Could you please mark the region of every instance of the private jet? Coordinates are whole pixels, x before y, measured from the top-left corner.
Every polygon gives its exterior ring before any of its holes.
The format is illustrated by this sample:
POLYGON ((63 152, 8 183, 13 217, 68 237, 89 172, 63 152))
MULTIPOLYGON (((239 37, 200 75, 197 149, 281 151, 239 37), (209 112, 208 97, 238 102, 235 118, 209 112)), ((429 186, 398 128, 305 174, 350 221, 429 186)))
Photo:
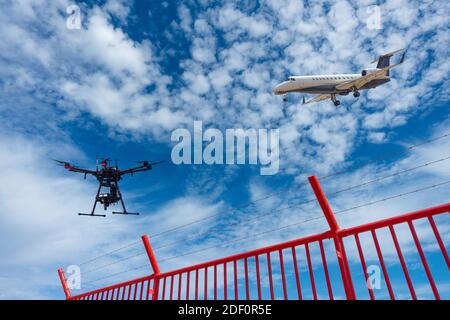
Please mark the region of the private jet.
POLYGON ((356 99, 360 94, 360 90, 372 89, 390 81, 390 70, 404 62, 406 52, 405 48, 384 54, 370 63, 377 63, 376 68, 369 68, 362 70, 361 74, 343 74, 321 75, 297 76, 291 76, 285 81, 274 87, 273 91, 275 95, 282 95, 285 102, 287 98, 288 93, 298 93, 317 94, 317 96, 307 102, 303 95, 303 104, 307 104, 329 99, 333 102, 335 106, 340 106, 340 101, 335 97, 338 95, 348 95, 351 91, 356 99), (399 62, 391 65, 390 60, 391 57, 402 52, 403 52, 399 62))

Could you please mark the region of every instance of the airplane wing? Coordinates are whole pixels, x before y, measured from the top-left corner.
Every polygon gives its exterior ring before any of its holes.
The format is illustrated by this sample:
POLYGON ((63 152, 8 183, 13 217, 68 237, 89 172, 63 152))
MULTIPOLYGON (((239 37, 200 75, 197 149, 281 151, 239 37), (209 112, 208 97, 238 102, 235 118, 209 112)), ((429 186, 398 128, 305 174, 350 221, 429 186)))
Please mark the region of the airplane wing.
MULTIPOLYGON (((404 53, 401 59, 398 63, 390 65, 387 66, 379 69, 374 72, 368 74, 357 79, 342 83, 336 86, 336 89, 341 90, 347 90, 353 88, 359 89, 369 82, 386 74, 387 71, 403 63, 405 55, 404 53)), ((402 51, 404 51, 404 49, 387 54, 390 55, 402 51)))
POLYGON ((53 160, 56 162, 61 166, 62 166, 66 169, 72 172, 82 173, 86 175, 86 174, 90 174, 96 176, 97 176, 97 172, 95 171, 82 168, 75 166, 67 162, 62 161, 58 160, 53 160))
POLYGON ((304 104, 308 104, 318 102, 324 100, 331 99, 331 94, 322 94, 318 95, 312 99, 309 100, 305 102, 302 103, 304 104))
POLYGON ((354 87, 357 89, 359 89, 369 82, 382 76, 385 75, 386 71, 393 68, 397 66, 401 63, 396 63, 398 64, 391 65, 366 75, 351 81, 345 82, 336 86, 336 89, 341 90, 345 90, 350 89, 354 87))

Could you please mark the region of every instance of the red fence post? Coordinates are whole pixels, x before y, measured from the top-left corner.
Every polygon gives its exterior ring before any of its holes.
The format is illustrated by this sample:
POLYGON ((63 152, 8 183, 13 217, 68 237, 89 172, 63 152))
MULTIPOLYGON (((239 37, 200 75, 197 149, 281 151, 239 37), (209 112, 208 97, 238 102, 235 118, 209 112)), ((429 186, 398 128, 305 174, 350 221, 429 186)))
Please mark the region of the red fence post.
POLYGON ((330 227, 330 229, 333 235, 333 239, 335 244, 337 256, 342 278, 347 300, 355 300, 356 298, 349 267, 342 238, 339 233, 340 229, 339 225, 332 210, 324 193, 318 180, 316 176, 310 176, 308 179, 321 208, 330 227))
POLYGON ((141 237, 147 254, 154 273, 154 277, 153 282, 154 283, 153 287, 152 300, 157 300, 158 298, 159 285, 160 275, 160 270, 157 262, 152 248, 151 247, 149 239, 147 235, 142 235, 141 237))
POLYGON ((65 277, 64 272, 62 268, 59 268, 58 270, 58 274, 64 291, 66 298, 66 299, 70 299, 71 295, 70 290, 67 284, 66 278, 65 277))

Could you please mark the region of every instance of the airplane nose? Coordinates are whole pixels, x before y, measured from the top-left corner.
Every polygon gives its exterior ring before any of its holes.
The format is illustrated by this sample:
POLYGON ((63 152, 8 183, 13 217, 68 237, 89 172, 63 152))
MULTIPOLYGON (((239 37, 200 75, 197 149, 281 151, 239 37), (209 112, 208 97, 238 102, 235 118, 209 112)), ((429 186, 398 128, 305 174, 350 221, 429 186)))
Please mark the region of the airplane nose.
POLYGON ((281 95, 286 93, 287 89, 289 89, 289 82, 285 82, 287 81, 280 83, 276 85, 273 89, 273 93, 277 95, 281 95))
POLYGON ((280 92, 280 85, 276 85, 273 89, 273 93, 275 94, 279 94, 280 92))

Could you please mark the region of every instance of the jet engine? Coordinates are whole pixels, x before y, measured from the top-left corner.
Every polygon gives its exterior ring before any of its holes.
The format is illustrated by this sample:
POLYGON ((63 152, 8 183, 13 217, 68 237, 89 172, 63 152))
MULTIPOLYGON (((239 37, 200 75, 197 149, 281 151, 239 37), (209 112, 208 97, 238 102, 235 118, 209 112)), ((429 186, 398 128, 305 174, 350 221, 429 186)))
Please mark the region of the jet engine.
POLYGON ((380 69, 374 68, 366 68, 368 69, 364 69, 361 73, 362 76, 365 76, 371 73, 373 73, 379 70, 380 69))

